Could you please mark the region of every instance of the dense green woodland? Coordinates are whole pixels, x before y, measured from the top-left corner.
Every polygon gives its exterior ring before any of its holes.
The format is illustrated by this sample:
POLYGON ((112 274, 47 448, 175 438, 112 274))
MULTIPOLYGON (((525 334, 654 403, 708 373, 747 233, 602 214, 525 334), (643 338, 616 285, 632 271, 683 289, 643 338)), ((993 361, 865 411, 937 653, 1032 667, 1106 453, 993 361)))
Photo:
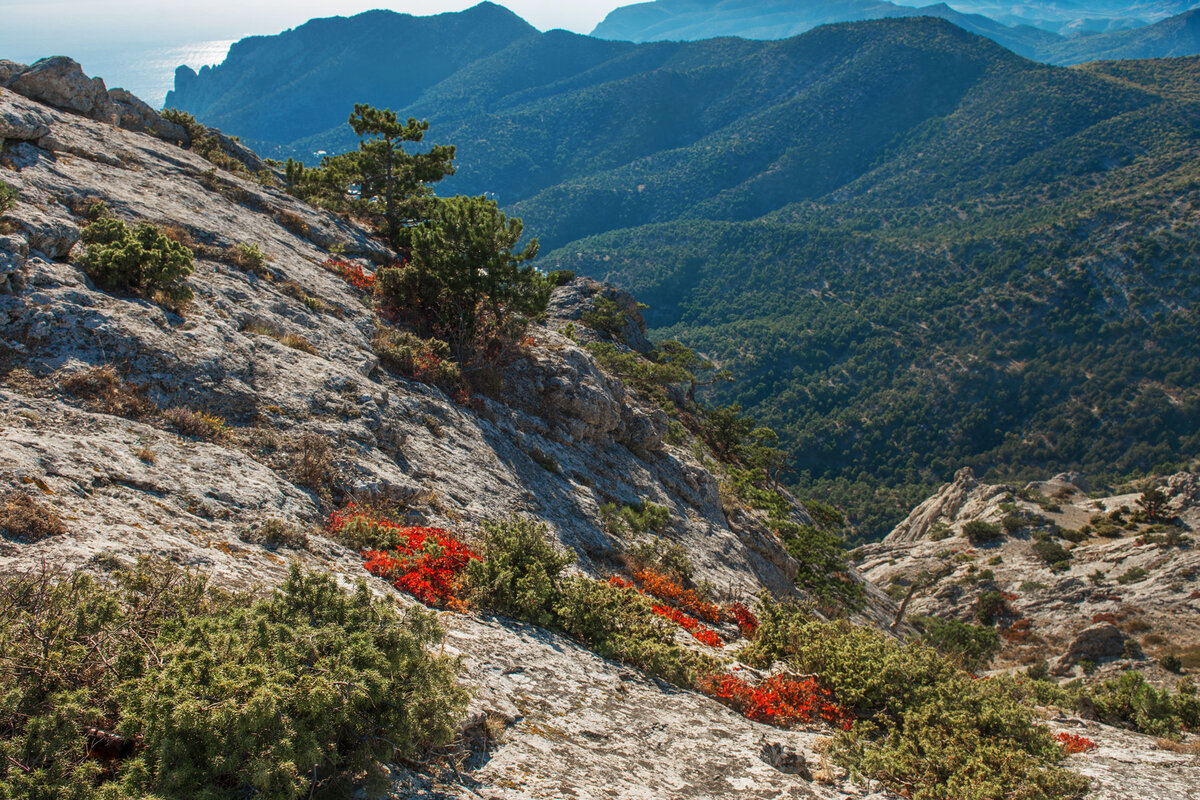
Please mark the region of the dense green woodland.
POLYGON ((1067 69, 1035 64, 938 19, 903 19, 825 26, 793 39, 765 43, 733 39, 636 45, 533 30, 503 9, 482 5, 463 14, 426 18, 369 16, 375 28, 412 26, 406 59, 423 65, 382 87, 386 64, 364 77, 356 63, 372 51, 353 36, 361 19, 321 21, 280 36, 239 43, 223 66, 181 83, 175 99, 206 121, 247 135, 278 154, 342 149, 345 108, 313 94, 305 88, 343 84, 342 93, 430 120, 429 141, 457 145, 457 173, 442 183, 443 193, 489 191, 543 243, 542 269, 567 268, 624 285, 652 307, 646 314, 656 336, 677 338, 719 361, 736 378, 710 399, 737 403, 777 430, 794 459, 784 478, 803 495, 842 504, 862 538, 880 536, 928 491, 965 464, 992 479, 1020 479, 1072 468, 1111 480, 1187 462, 1200 450, 1197 229, 1200 59, 1107 63, 1067 69), (313 47, 308 76, 281 78, 277 72, 300 43, 313 47), (438 29, 452 34, 444 51, 432 52, 438 29))

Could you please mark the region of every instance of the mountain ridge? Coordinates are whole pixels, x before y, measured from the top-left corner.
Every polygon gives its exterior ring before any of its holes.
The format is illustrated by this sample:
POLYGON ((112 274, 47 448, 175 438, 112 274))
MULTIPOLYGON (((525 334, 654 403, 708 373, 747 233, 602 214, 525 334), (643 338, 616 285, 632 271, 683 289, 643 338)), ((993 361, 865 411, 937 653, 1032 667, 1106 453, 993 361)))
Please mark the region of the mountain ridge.
POLYGON ((1191 264, 1188 239, 1169 232, 1194 227, 1194 174, 1187 154, 1196 136, 1198 59, 1100 64, 1069 69, 1037 64, 937 18, 906 18, 824 26, 794 39, 766 42, 732 39, 634 45, 559 33, 522 38, 437 85, 419 102, 398 112, 431 117, 431 139, 456 141, 459 169, 446 191, 491 192, 543 242, 546 262, 626 285, 652 304, 646 316, 657 335, 679 337, 733 369, 737 383, 714 389, 723 402, 738 401, 772 423, 798 455, 793 486, 848 503, 862 536, 883 535, 900 512, 963 465, 1010 478, 1006 470, 1146 471, 1182 461, 1198 444, 1200 401, 1189 387, 1200 355, 1176 326, 1190 324, 1186 302, 1162 304, 1164 296, 1193 298, 1195 287, 1170 263, 1191 264), (571 77, 561 79, 548 64, 562 61, 571 52, 571 77), (1069 318, 1055 336, 1035 322, 1069 318), (1148 345, 1163 357, 1129 360, 1148 345), (840 333, 812 337, 814 325, 840 333))

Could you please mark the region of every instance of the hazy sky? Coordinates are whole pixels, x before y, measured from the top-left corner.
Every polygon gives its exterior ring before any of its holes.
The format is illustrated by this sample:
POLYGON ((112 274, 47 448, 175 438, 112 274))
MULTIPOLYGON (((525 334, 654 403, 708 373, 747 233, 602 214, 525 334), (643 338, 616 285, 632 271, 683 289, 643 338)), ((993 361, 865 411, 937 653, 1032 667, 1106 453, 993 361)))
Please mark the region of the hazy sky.
MULTIPOLYGON (((253 34, 274 34, 315 17, 353 14, 379 7, 419 15, 461 10, 476 4, 477 0, 297 0, 265 2, 250 0, 0 0, 0 59, 58 43, 60 50, 77 43, 93 47, 108 41, 113 44, 160 42, 170 44, 204 40, 234 39, 253 34)), ((558 27, 587 33, 612 9, 629 1, 613 0, 507 0, 501 3, 541 30, 558 27)))
MULTIPOLYGON (((379 7, 420 16, 462 10, 477 4, 480 0, 221 0, 0 0, 0 58, 26 63, 51 55, 69 55, 81 63, 88 74, 102 76, 110 87, 123 86, 156 106, 161 104, 172 85, 175 67, 183 63, 195 68, 222 62, 231 42, 246 36, 278 33, 317 17, 348 16, 379 7)), ((588 34, 610 10, 635 0, 502 0, 502 4, 541 30, 563 28, 588 34)))

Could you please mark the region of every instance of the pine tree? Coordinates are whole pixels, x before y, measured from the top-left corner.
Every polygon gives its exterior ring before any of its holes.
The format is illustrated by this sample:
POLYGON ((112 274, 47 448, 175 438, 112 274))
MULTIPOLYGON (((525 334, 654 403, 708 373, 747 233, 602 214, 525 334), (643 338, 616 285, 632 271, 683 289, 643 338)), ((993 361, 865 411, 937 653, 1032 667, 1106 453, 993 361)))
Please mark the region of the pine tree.
POLYGON ((434 203, 430 184, 454 173, 455 146, 435 145, 425 152, 407 153, 402 144, 406 142, 420 143, 429 127, 428 121, 419 121, 413 118, 402 124, 391 109, 377 109, 367 104, 356 104, 349 120, 350 126, 361 139, 357 159, 360 207, 378 220, 378 227, 390 245, 398 249, 408 247, 408 229, 428 216, 434 203))

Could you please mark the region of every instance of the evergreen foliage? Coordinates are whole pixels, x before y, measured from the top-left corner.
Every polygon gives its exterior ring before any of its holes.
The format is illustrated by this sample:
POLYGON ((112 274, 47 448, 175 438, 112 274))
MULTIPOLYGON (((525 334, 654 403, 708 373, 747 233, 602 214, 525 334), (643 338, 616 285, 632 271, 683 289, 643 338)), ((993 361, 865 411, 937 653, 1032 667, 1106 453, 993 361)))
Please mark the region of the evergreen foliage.
POLYGON ((170 303, 183 304, 191 300, 193 293, 183 280, 193 272, 193 252, 187 247, 169 238, 156 226, 144 222, 132 230, 121 220, 111 217, 102 217, 83 229, 80 239, 88 246, 83 262, 88 273, 103 286, 145 296, 160 295, 170 303))
POLYGON ((860 719, 849 731, 836 735, 830 751, 835 761, 855 774, 918 800, 986 800, 997 797, 1049 800, 1084 797, 1088 781, 1058 766, 1064 753, 1033 712, 1026 690, 1018 683, 1002 677, 980 682, 928 645, 918 642, 900 643, 872 630, 842 621, 829 623, 805 615, 796 607, 763 602, 758 607, 760 626, 755 642, 741 654, 748 663, 766 666, 778 660, 797 673, 815 675, 832 690, 835 703, 856 713, 860 719))
POLYGON ((537 256, 538 247, 536 239, 516 250, 522 231, 521 220, 506 217, 493 202, 483 197, 459 197, 434 201, 429 207, 430 217, 421 224, 406 229, 412 259, 406 264, 380 269, 376 276, 376 292, 390 308, 410 319, 421 336, 435 336, 449 342, 454 357, 461 361, 486 348, 493 339, 509 339, 529 321, 545 311, 552 288, 541 273, 526 263, 537 256))
POLYGON ((16 190, 9 184, 0 180, 0 214, 12 209, 16 204, 18 196, 16 190))
POLYGON ((183 797, 222 800, 251 796, 274 800, 314 797, 344 797, 363 776, 375 786, 384 778, 379 765, 449 739, 467 696, 454 682, 455 662, 426 652, 442 638, 433 614, 419 609, 401 616, 372 599, 364 583, 348 594, 329 576, 305 573, 295 565, 281 589, 266 597, 222 593, 174 567, 143 561, 136 568, 116 574, 115 587, 78 572, 70 577, 35 575, 5 578, 0 589, 0 798, 64 798, 183 797))
POLYGON ((504 522, 484 522, 478 554, 480 558, 469 563, 467 573, 469 593, 474 602, 495 612, 543 626, 550 626, 555 620, 555 607, 561 596, 558 583, 563 570, 575 560, 573 554, 560 552, 550 544, 546 524, 523 518, 514 518, 504 522))

